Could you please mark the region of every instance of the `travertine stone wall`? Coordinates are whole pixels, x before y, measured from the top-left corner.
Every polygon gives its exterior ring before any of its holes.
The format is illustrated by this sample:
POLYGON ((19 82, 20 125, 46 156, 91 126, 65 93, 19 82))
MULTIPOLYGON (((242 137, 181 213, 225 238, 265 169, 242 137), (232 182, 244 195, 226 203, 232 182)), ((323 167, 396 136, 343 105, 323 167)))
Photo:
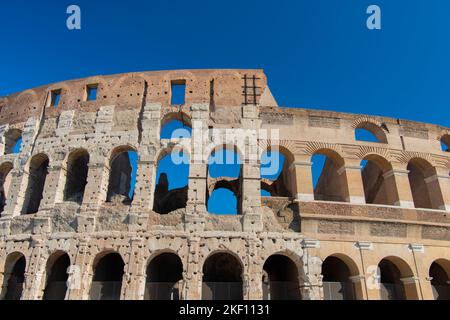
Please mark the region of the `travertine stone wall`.
MULTIPOLYGON (((438 259, 450 260, 450 153, 441 151, 440 138, 450 134, 450 128, 398 119, 314 110, 279 107, 271 93, 263 70, 177 70, 102 76, 63 82, 28 90, 0 99, 0 167, 7 162, 12 167, 5 185, 6 204, 0 218, 0 282, 4 287, 11 272, 11 263, 20 252, 26 259, 25 284, 22 299, 42 299, 47 280, 48 262, 56 252, 67 252, 71 261, 66 299, 88 299, 95 263, 108 252, 118 252, 125 263, 121 299, 144 299, 147 263, 159 254, 169 251, 179 256, 183 264, 182 299, 202 299, 202 266, 208 257, 217 252, 229 252, 241 262, 244 299, 259 299, 263 297, 262 279, 264 262, 272 255, 281 254, 291 259, 297 268, 299 288, 303 299, 324 299, 321 264, 331 254, 348 263, 359 299, 380 299, 379 292, 370 285, 373 275, 370 268, 386 257, 394 257, 400 268, 409 269, 411 274, 403 280, 410 298, 433 299, 429 271, 431 264, 438 259), (162 216, 152 211, 158 161, 174 147, 175 141, 160 140, 160 129, 168 120, 181 118, 204 128, 229 128, 278 130, 279 139, 246 139, 242 159, 240 216, 218 216, 207 213, 208 173, 206 159, 191 159, 186 207, 162 216), (124 150, 137 152, 139 157, 135 193, 131 204, 107 201, 112 157, 124 150), (289 163, 283 171, 283 182, 290 197, 261 197, 260 152, 278 146, 289 163), (369 156, 384 158, 390 167, 383 172, 384 181, 390 181, 379 201, 389 201, 394 205, 366 204, 360 161, 369 156), (63 201, 69 155, 80 148, 89 153, 88 176, 82 203, 63 201), (49 165, 38 213, 23 215, 23 207, 26 202, 31 160, 38 155, 48 156, 49 165), (311 158, 318 151, 336 160, 334 174, 320 178, 319 189, 328 188, 332 194, 346 194, 342 202, 322 201, 314 195, 311 171, 311 158), (440 204, 435 210, 416 208, 408 174, 408 162, 417 160, 429 170, 422 188, 428 190, 431 202, 440 204), (9 133, 13 128, 22 131, 23 143, 19 154, 5 154, 9 133), (171 105, 171 80, 186 82, 185 105, 171 105), (355 141, 355 128, 374 129, 381 142, 355 141), (97 100, 86 101, 86 86, 98 85, 97 100), (61 91, 60 104, 55 108, 50 101, 53 90, 61 91)), ((192 141, 200 133, 193 130, 192 141)))

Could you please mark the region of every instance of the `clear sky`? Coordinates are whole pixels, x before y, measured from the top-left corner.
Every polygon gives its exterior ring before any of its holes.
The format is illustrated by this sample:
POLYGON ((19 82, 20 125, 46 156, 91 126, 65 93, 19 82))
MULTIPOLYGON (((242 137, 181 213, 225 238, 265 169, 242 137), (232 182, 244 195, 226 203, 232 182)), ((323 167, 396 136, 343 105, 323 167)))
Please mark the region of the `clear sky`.
POLYGON ((280 105, 389 116, 450 126, 450 28, 449 23, 450 1, 446 0, 249 0, 193 0, 189 1, 133 0, 124 1, 48 0, 16 0, 0 2, 0 96, 33 87, 59 81, 96 75, 138 71, 195 68, 263 68, 267 74, 272 92, 280 105), (66 9, 71 4, 80 5, 82 15, 82 30, 72 32, 66 28, 66 9), (382 14, 382 30, 368 30, 366 8, 372 4, 380 6, 382 14))

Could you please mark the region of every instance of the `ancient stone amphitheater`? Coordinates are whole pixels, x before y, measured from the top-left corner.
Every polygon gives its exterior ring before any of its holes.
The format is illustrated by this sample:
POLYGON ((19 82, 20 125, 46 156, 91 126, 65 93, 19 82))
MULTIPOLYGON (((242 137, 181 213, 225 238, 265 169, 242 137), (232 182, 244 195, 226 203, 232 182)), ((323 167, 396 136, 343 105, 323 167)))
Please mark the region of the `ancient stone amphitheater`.
POLYGON ((450 295, 450 154, 441 145, 450 146, 450 128, 383 117, 279 107, 271 93, 263 70, 178 70, 100 76, 48 85, 0 98, 1 175, 0 278, 2 299, 375 299, 448 299, 450 295), (169 191, 166 181, 155 181, 159 160, 181 143, 195 140, 195 129, 191 139, 160 139, 161 128, 173 119, 211 129, 278 130, 279 139, 246 139, 238 146, 229 141, 218 142, 214 150, 234 148, 243 158, 240 177, 234 180, 210 177, 207 160, 191 159, 187 188, 169 191), (237 196, 239 210, 237 215, 213 215, 206 210, 209 196, 217 187, 228 188, 237 196), (261 178, 259 155, 275 148, 285 157, 282 172, 276 181, 261 178), (327 157, 322 174, 314 189, 311 174, 312 158, 317 153, 327 157), (133 197, 129 198, 131 173, 128 157, 130 150, 138 154, 137 176, 133 197), (173 86, 185 86, 184 104, 173 104, 172 97, 173 86), (378 142, 356 141, 356 129, 369 130, 378 142), (258 148, 258 156, 241 151, 241 147, 258 148), (21 138, 21 148, 14 151, 14 147, 21 138), (262 197, 261 189, 272 195, 262 197))

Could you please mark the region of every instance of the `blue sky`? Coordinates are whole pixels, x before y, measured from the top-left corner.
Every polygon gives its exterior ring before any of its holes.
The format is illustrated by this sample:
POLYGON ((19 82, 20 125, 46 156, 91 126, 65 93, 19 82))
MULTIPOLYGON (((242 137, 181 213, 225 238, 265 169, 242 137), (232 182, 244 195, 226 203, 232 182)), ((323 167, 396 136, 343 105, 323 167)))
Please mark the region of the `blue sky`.
POLYGON ((117 1, 52 1, 48 0, 32 1, 1 1, 0 34, 2 45, 0 52, 0 96, 29 88, 54 82, 94 75, 139 71, 190 68, 263 68, 267 74, 272 92, 280 105, 389 116, 450 126, 449 108, 450 104, 450 30, 448 23, 450 1, 446 0, 369 0, 288 0, 268 1, 263 0, 191 1, 149 1, 139 0, 117 1), (66 27, 66 8, 71 4, 78 4, 82 11, 82 31, 69 31, 66 27), (382 12, 382 30, 371 31, 366 28, 366 8, 372 4, 380 5, 382 12))

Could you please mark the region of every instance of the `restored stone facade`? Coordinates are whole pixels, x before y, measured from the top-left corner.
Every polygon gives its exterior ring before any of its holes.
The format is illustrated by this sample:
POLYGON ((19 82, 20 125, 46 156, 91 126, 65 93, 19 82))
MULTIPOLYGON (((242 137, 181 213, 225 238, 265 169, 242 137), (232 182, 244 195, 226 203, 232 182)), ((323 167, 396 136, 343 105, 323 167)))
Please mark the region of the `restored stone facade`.
MULTIPOLYGON (((388 118, 292 108, 279 108, 267 85, 267 79, 262 70, 178 70, 93 77, 60 83, 28 90, 0 99, 0 162, 5 202, 0 221, 0 281, 3 285, 0 298, 5 298, 20 259, 25 258, 21 299, 43 299, 50 278, 49 271, 57 258, 66 253, 70 261, 65 299, 90 299, 95 268, 108 253, 118 253, 123 261, 123 279, 120 287, 120 299, 144 299, 148 280, 147 266, 163 253, 173 253, 180 259, 182 267, 179 293, 181 299, 202 299, 205 263, 213 254, 228 253, 239 266, 243 299, 266 299, 264 292, 264 277, 271 272, 265 264, 272 255, 287 257, 294 268, 295 279, 281 280, 297 284, 294 288, 302 299, 323 299, 327 297, 322 264, 329 257, 336 257, 346 264, 349 273, 346 277, 354 285, 354 299, 380 299, 380 292, 372 267, 385 260, 396 266, 404 290, 404 299, 434 299, 430 268, 435 262, 450 275, 450 153, 441 151, 440 142, 450 134, 449 128, 388 118), (258 144, 264 150, 276 145, 287 156, 282 178, 275 183, 261 179, 259 165, 252 164, 244 153, 241 184, 208 177, 206 161, 191 163, 187 190, 180 190, 173 198, 185 205, 170 212, 155 212, 156 169, 159 159, 171 150, 173 142, 160 139, 160 129, 170 118, 199 123, 207 128, 279 129, 279 141, 259 139, 258 144), (233 216, 210 215, 206 208, 207 196, 218 182, 238 192, 240 214, 233 216), (112 159, 130 149, 139 155, 136 185, 133 200, 119 186, 124 180, 112 173, 112 159), (311 158, 317 151, 336 161, 326 163, 327 176, 322 176, 315 192, 312 183, 311 158), (363 180, 360 162, 364 159, 373 160, 382 169, 375 180, 363 180), (186 85, 185 104, 171 105, 171 84, 181 81, 186 85), (355 141, 355 128, 369 129, 379 138, 378 142, 355 141), (12 155, 10 142, 20 130, 23 141, 20 152, 12 155), (97 99, 88 102, 87 89, 97 87, 97 99), (67 186, 67 182, 87 174, 80 186, 67 186), (72 174, 71 166, 80 167, 86 161, 88 170, 72 174), (279 196, 261 198, 261 188, 270 190, 279 196), (73 157, 83 154, 83 162, 71 163, 73 157), (383 192, 365 194, 373 185, 383 192)), ((160 183, 158 194, 167 194, 164 183, 160 183)), ((125 164, 119 172, 130 170, 125 164)))

